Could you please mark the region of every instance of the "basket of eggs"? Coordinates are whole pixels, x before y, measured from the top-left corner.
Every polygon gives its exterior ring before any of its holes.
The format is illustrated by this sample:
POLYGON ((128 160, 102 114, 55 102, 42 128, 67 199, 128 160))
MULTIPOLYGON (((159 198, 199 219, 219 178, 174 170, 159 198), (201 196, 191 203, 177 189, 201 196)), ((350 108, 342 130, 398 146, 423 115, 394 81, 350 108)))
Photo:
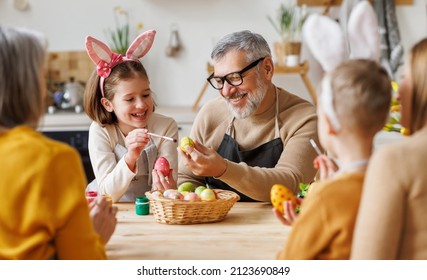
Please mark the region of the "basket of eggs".
POLYGON ((167 224, 181 224, 179 225, 217 222, 224 219, 236 201, 238 201, 240 198, 237 194, 231 191, 216 189, 211 189, 201 186, 195 188, 192 183, 187 182, 180 185, 178 189, 171 189, 163 191, 157 191, 147 192, 146 195, 150 202, 150 208, 157 222, 167 224))
MULTIPOLYGON (((146 192, 146 195, 150 202, 150 207, 151 211, 155 217, 157 222, 167 224, 181 224, 179 225, 217 222, 224 219, 236 201, 240 199, 239 195, 231 191, 216 189, 210 189, 205 186, 195 186, 190 182, 186 182, 179 185, 178 189, 170 189, 163 191, 154 191, 146 192)), ((160 156, 153 167, 167 177, 170 170, 168 161, 164 158, 160 156)), ((193 145, 191 138, 185 137, 181 139, 181 148, 185 153, 185 146, 189 146, 193 145)))

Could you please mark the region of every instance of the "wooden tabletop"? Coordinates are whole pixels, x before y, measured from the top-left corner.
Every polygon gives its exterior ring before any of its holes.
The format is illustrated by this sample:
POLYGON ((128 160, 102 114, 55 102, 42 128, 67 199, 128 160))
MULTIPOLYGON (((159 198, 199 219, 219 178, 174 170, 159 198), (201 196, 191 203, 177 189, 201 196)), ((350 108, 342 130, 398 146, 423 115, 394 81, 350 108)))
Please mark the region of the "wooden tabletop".
POLYGON ((107 246, 107 254, 110 259, 171 260, 210 260, 252 260, 256 259, 269 260, 274 259, 277 252, 283 244, 290 228, 281 224, 273 215, 271 203, 253 203, 237 202, 222 222, 188 225, 169 225, 157 223, 153 214, 142 216, 136 215, 134 203, 120 203, 114 204, 120 209, 117 215, 118 221, 116 229, 107 246))

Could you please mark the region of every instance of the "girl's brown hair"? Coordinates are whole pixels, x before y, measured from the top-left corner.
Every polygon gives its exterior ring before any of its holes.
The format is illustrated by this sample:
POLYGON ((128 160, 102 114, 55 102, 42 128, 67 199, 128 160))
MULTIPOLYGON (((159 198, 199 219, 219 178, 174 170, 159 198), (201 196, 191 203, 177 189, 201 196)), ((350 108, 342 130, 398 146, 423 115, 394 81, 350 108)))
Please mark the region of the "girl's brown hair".
MULTIPOLYGON (((100 88, 100 78, 97 73, 96 68, 91 75, 85 88, 84 97, 84 109, 87 115, 93 120, 103 126, 109 124, 113 124, 117 122, 116 115, 112 112, 108 112, 101 103, 101 99, 103 98, 100 88)), ((126 61, 119 64, 113 68, 109 77, 104 80, 104 88, 105 98, 111 101, 116 93, 115 88, 120 81, 138 77, 143 77, 148 79, 147 73, 143 65, 138 61, 126 61)))

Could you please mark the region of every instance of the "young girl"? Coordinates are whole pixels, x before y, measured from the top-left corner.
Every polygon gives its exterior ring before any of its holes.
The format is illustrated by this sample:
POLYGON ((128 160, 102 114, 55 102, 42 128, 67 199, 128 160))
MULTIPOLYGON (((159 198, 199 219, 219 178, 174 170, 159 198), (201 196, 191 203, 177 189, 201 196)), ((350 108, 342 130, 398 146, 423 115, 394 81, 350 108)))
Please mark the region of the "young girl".
POLYGON ((145 55, 151 47, 156 32, 152 30, 139 35, 130 46, 125 56, 114 53, 103 43, 91 37, 86 37, 86 46, 88 55, 98 67, 89 80, 85 90, 84 103, 85 112, 93 121, 89 130, 89 153, 96 180, 90 184, 88 188, 92 189, 96 183, 100 193, 110 195, 113 201, 134 201, 136 197, 143 196, 145 192, 154 189, 163 189, 176 188, 177 166, 177 143, 165 138, 150 136, 150 131, 154 134, 176 139, 178 135, 177 124, 173 119, 153 112, 155 106, 152 92, 146 71, 139 59, 145 55), (169 176, 165 176, 153 169, 156 159, 162 156, 169 161, 171 169, 169 176))
MULTIPOLYGON (((301 213, 295 221, 284 249, 279 253, 278 258, 291 259, 349 259, 350 253, 353 231, 364 179, 364 173, 373 148, 373 139, 376 133, 381 130, 387 120, 391 97, 391 84, 386 71, 374 61, 366 60, 351 60, 342 64, 324 78, 317 108, 318 116, 318 130, 320 143, 333 156, 338 164, 339 168, 332 178, 316 182, 301 205, 301 213)), ((326 164, 320 167, 325 168, 326 164)))

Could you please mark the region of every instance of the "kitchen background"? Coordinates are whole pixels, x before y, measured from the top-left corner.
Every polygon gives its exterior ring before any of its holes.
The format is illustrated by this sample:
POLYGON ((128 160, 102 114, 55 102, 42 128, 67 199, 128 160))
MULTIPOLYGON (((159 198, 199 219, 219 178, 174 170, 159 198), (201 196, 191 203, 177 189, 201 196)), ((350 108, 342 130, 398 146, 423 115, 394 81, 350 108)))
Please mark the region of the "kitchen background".
MULTIPOLYGON (((262 34, 270 45, 275 61, 274 45, 280 38, 266 16, 276 17, 280 4, 293 2, 293 0, 135 0, 128 1, 108 0, 76 0, 72 1, 58 0, 0 0, 0 25, 20 26, 38 30, 45 34, 49 42, 48 48, 51 58, 49 64, 50 70, 54 69, 62 82, 67 82, 72 75, 85 76, 94 68, 84 52, 85 36, 90 35, 108 43, 107 30, 116 28, 117 6, 128 14, 131 41, 141 31, 155 29, 157 33, 152 49, 142 60, 147 69, 158 106, 156 111, 174 118, 178 124, 180 138, 189 135, 197 110, 191 110, 206 82, 206 78, 209 74, 207 68, 212 48, 218 39, 228 33, 246 29, 262 34), (182 48, 173 56, 166 55, 166 50, 170 44, 176 43, 176 37, 170 37, 173 30, 177 30, 182 48), (79 53, 72 55, 67 52, 79 53)), ((71 108, 52 111, 46 114, 38 129, 50 137, 70 144, 79 151, 88 181, 94 178, 87 147, 88 131, 90 120, 81 110, 70 110, 71 108)), ((416 42, 427 35, 426 8, 426 0, 413 0, 413 5, 397 5, 397 16, 402 42, 405 52, 416 42)), ((312 100, 300 76, 293 74, 277 74, 272 78, 276 84, 305 99, 312 100)), ((301 59, 309 62, 310 70, 308 76, 316 88, 322 76, 321 68, 305 47, 303 42, 301 59)), ((200 100, 200 105, 219 94, 209 86, 200 100)), ((308 13, 321 13, 325 7, 308 7, 308 13)), ((340 10, 335 7, 328 12, 330 16, 337 18, 340 10)))
MULTIPOLYGON (((33 28, 46 34, 49 41, 49 51, 84 51, 84 38, 89 35, 107 42, 106 30, 115 28, 114 9, 118 5, 128 12, 132 39, 137 32, 139 23, 143 23, 143 30, 156 29, 157 33, 153 48, 143 60, 151 79, 152 87, 156 94, 157 103, 161 106, 191 108, 203 86, 208 75, 207 66, 214 43, 226 33, 247 29, 263 34, 273 50, 273 43, 280 39, 267 18, 268 14, 274 18, 281 3, 290 2, 285 0, 135 0, 129 1, 107 0, 76 0, 72 1, 58 0, 0 0, 0 24, 33 28), (171 30, 178 29, 179 38, 182 45, 181 51, 174 57, 166 56, 165 51, 170 41, 171 30), (18 9, 19 5, 28 1, 28 7, 23 10, 18 9)), ((397 5, 397 15, 401 38, 406 52, 410 46, 427 34, 426 11, 426 0, 413 0, 413 5, 397 5)), ((310 95, 298 75, 281 75, 273 77, 276 84, 306 99, 311 101, 310 95)), ((302 59, 308 59, 310 66, 309 77, 316 88, 322 74, 320 67, 303 45, 302 59)), ((202 104, 217 95, 216 91, 208 87, 200 103, 202 104)), ((323 7, 308 7, 308 12, 322 12, 323 7)), ((338 8, 332 8, 330 15, 338 15, 338 8)))

